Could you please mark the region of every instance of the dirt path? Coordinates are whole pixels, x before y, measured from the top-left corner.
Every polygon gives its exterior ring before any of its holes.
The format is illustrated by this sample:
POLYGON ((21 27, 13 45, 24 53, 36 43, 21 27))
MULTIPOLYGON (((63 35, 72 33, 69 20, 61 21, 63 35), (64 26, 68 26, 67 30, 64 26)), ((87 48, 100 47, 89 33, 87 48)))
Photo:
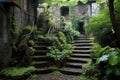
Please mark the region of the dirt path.
POLYGON ((80 80, 79 76, 67 75, 56 75, 49 73, 51 74, 42 74, 35 77, 31 79, 28 80, 80 80))

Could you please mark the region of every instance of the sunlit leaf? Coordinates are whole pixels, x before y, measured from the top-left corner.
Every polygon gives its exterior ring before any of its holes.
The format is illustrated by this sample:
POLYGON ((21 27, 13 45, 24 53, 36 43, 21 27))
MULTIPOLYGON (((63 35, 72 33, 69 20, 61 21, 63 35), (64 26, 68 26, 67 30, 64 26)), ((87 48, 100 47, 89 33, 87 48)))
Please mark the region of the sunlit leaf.
POLYGON ((100 63, 100 59, 99 58, 96 60, 96 64, 99 64, 100 63))
POLYGON ((83 3, 86 4, 88 1, 89 0, 79 0, 83 3))
POLYGON ((109 56, 110 55, 103 55, 102 58, 101 56, 99 60, 102 61, 107 61, 109 56))
POLYGON ((105 0, 98 0, 95 2, 99 3, 103 3, 107 1, 105 0))
POLYGON ((78 1, 79 0, 72 0, 68 1, 68 3, 69 6, 73 6, 77 5, 78 1))
POLYGON ((113 55, 109 57, 109 64, 114 65, 118 64, 119 60, 118 56, 114 55, 113 55))

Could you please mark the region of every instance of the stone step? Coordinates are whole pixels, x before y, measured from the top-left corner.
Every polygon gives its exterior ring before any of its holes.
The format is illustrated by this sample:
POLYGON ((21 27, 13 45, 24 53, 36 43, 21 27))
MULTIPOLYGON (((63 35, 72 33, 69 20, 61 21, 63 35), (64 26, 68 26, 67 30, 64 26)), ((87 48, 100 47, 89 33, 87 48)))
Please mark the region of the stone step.
POLYGON ((88 38, 88 36, 86 35, 81 34, 80 36, 77 36, 77 38, 88 38))
POLYGON ((44 67, 42 68, 37 68, 35 72, 37 74, 42 74, 51 73, 52 71, 52 69, 48 67, 44 67))
POLYGON ((38 42, 40 41, 36 42, 36 45, 42 45, 47 46, 48 44, 44 42, 38 42))
POLYGON ((46 55, 47 51, 48 50, 36 50, 34 53, 34 55, 46 55))
POLYGON ((32 56, 32 60, 35 61, 46 61, 50 59, 46 56, 32 56))
POLYGON ((77 63, 75 62, 80 63, 80 62, 83 63, 87 63, 89 59, 90 58, 79 58, 73 57, 75 58, 72 57, 68 59, 69 62, 73 62, 77 63))
POLYGON ((93 40, 94 38, 85 37, 81 38, 83 37, 79 37, 76 39, 74 40, 93 40))
POLYGON ((48 47, 46 46, 41 45, 41 46, 36 45, 34 48, 37 50, 48 50, 48 47))
POLYGON ((65 66, 73 68, 77 68, 82 69, 82 66, 86 63, 77 63, 71 62, 67 62, 65 66))
POLYGON ((73 50, 73 53, 77 53, 82 54, 83 53, 87 54, 92 52, 92 50, 73 50))
POLYGON ((91 46, 75 46, 74 49, 77 50, 89 50, 93 47, 91 46))
POLYGON ((47 61, 34 61, 36 62, 32 62, 32 65, 36 67, 37 68, 45 67, 46 65, 46 67, 50 66, 50 63, 47 61))
POLYGON ((93 43, 75 43, 74 46, 93 46, 95 44, 93 43))
POLYGON ((82 58, 90 58, 92 56, 89 54, 81 54, 75 53, 71 55, 71 57, 82 58))
POLYGON ((74 43, 91 43, 93 41, 91 40, 75 40, 74 43))
POLYGON ((78 75, 82 74, 82 69, 72 68, 65 67, 59 70, 61 71, 61 72, 65 74, 74 75, 78 75))

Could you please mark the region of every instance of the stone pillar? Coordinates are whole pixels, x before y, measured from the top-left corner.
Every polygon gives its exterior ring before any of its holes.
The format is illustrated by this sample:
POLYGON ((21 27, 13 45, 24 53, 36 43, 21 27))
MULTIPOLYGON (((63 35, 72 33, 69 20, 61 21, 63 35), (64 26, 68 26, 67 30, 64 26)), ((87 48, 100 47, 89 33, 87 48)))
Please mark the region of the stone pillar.
POLYGON ((3 7, 6 6, 2 4, 4 3, 0 3, 0 8, 1 6, 0 13, 0 69, 1 69, 8 65, 9 60, 10 62, 11 53, 10 40, 10 34, 9 36, 10 32, 10 28, 9 30, 8 28, 10 24, 9 23, 8 17, 8 13, 6 13, 7 10, 3 7))
POLYGON ((53 18, 54 20, 52 21, 55 21, 55 28, 60 28, 60 7, 57 5, 53 5, 52 8, 53 18))

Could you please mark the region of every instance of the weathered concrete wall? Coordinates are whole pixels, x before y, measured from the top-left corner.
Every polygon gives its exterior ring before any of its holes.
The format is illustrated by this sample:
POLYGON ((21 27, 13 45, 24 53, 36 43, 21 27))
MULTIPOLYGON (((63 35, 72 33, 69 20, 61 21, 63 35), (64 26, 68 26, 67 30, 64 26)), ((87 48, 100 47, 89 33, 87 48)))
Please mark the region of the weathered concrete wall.
MULTIPOLYGON (((21 23, 23 24, 21 24, 23 27, 29 24, 29 25, 33 25, 33 23, 36 23, 37 15, 37 0, 21 0, 21 5, 20 5, 22 10, 21 11, 21 21, 22 19, 21 23)), ((18 11, 17 13, 19 13, 18 11)))
MULTIPOLYGON (((22 8, 19 8, 15 6, 10 6, 9 3, 5 4, 6 3, 0 3, 0 69, 1 69, 7 66, 10 60, 12 55, 12 51, 10 43, 11 43, 11 37, 12 35, 10 34, 11 26, 13 25, 11 25, 13 21, 12 22, 13 18, 12 18, 13 16, 16 17, 18 28, 19 30, 22 26, 23 27, 29 24, 32 24, 34 20, 37 16, 36 13, 37 15, 37 8, 33 6, 34 2, 35 1, 37 2, 37 0, 21 0, 19 2, 19 6, 22 8), (27 10, 28 14, 25 13, 25 7, 27 10), (31 14, 34 17, 30 17, 31 14), (5 7, 6 5, 6 9, 5 7)), ((36 2, 35 4, 37 4, 36 2)))
POLYGON ((83 15, 84 14, 89 14, 90 16, 90 5, 88 4, 82 4, 82 3, 78 5, 75 7, 75 14, 79 16, 83 15))
POLYGON ((0 69, 6 66, 7 66, 8 62, 10 61, 11 53, 11 48, 9 43, 10 41, 10 34, 9 36, 10 32, 10 29, 8 29, 9 27, 9 21, 7 15, 9 14, 4 12, 6 11, 3 4, 1 2, 0 4, 0 8, 1 6, 0 13, 0 69))

